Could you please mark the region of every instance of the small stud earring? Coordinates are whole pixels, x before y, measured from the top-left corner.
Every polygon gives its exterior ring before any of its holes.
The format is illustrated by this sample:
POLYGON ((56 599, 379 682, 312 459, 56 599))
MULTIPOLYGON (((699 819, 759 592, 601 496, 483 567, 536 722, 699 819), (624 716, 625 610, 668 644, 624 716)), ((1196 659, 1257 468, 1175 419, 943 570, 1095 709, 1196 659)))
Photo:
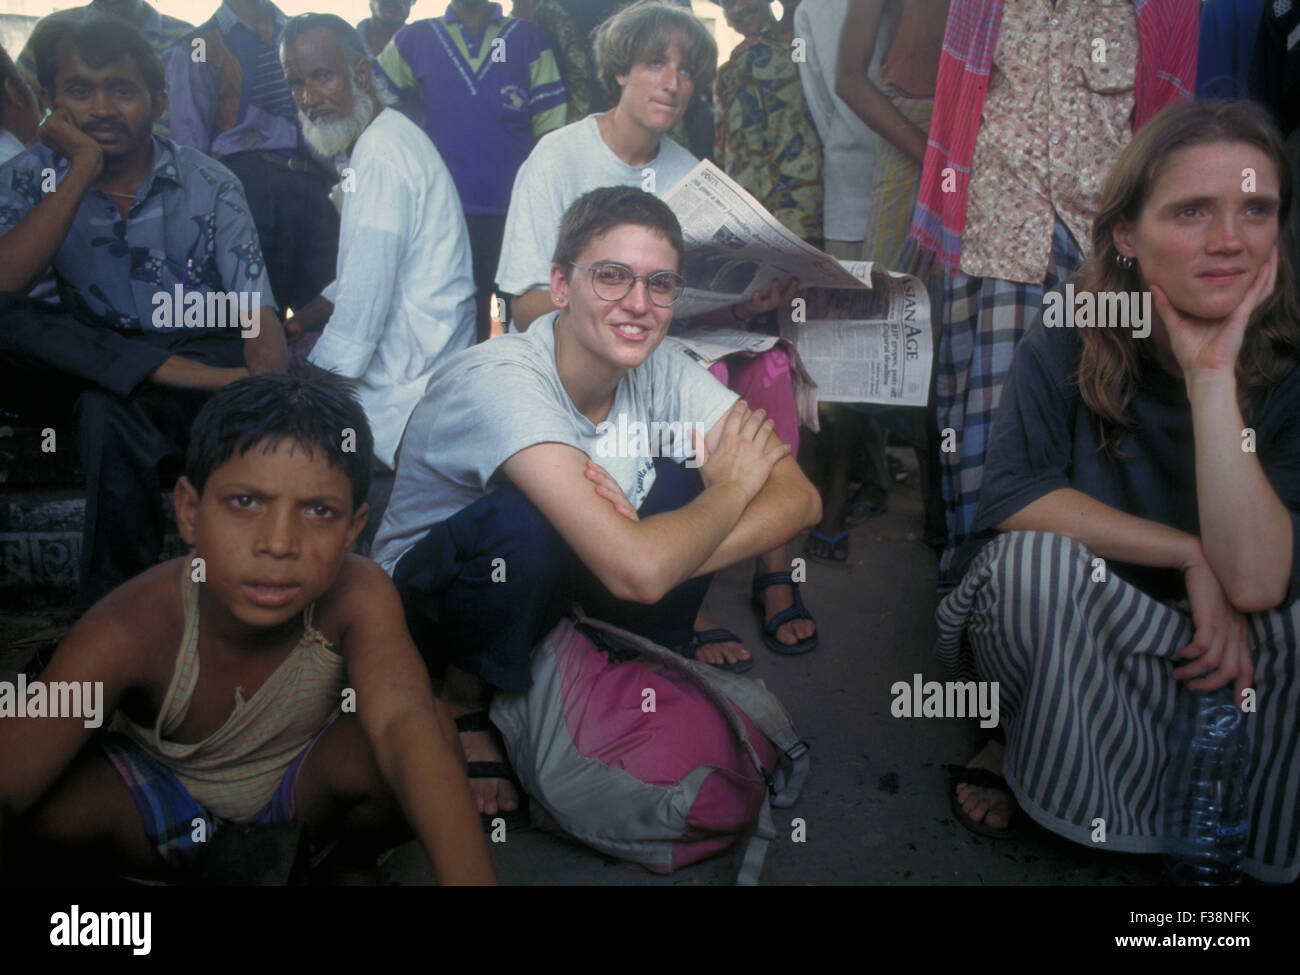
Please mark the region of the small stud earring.
POLYGON ((1131 269, 1134 264, 1133 258, 1116 252, 1115 261, 1116 265, 1121 269, 1126 271, 1131 269))

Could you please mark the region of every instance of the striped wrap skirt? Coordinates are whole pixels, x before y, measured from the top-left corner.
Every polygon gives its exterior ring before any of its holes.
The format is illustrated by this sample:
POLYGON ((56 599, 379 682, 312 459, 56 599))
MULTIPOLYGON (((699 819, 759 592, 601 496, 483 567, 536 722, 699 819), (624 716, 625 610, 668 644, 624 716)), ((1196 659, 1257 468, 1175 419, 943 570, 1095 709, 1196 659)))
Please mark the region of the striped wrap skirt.
MULTIPOLYGON (((1094 582, 1094 555, 1078 542, 1046 532, 1012 532, 999 535, 978 551, 958 585, 939 605, 937 655, 958 678, 997 681, 1006 744, 1003 773, 1021 807, 1044 828, 1084 845, 1097 847, 1095 820, 1105 821, 1104 848, 1137 853, 1161 853, 1161 799, 1177 693, 1187 693, 1171 673, 1182 662, 1175 654, 1194 637, 1194 626, 1185 605, 1162 603, 1112 573, 1094 582)), ((1300 623, 1299 599, 1287 607, 1248 615, 1256 710, 1245 714, 1248 760, 1247 782, 1250 834, 1243 869, 1257 880, 1292 883, 1300 874, 1300 623)))

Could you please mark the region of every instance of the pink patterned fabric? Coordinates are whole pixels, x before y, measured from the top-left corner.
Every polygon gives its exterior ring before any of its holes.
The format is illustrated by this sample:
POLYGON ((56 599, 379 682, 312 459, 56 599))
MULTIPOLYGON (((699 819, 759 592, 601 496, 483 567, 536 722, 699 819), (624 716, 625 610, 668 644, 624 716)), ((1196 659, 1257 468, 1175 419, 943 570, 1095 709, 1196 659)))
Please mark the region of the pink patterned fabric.
MULTIPOLYGON (((958 270, 965 219, 967 184, 1005 0, 952 0, 937 80, 937 91, 919 192, 910 234, 923 250, 933 252, 943 269, 958 270), (944 193, 944 170, 952 168, 956 184, 944 193)), ((1199 39, 1199 3, 1195 0, 1134 0, 1139 36, 1140 57, 1136 82, 1133 131, 1158 111, 1178 99, 1193 97, 1199 39)))
POLYGON ((797 456, 799 447, 799 422, 793 388, 793 378, 788 355, 779 347, 757 356, 733 355, 710 366, 710 372, 744 399, 751 409, 764 409, 774 422, 774 431, 781 440, 791 446, 792 455, 797 456))

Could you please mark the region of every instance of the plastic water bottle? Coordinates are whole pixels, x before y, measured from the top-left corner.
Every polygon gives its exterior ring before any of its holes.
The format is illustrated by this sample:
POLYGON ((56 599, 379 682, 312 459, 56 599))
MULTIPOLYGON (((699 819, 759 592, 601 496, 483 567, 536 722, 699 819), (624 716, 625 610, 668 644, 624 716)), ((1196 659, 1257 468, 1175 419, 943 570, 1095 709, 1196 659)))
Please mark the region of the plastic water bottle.
POLYGON ((1208 693, 1179 689, 1170 743, 1171 757, 1163 793, 1163 822, 1166 845, 1165 869, 1171 882, 1182 885, 1233 885, 1240 881, 1240 865, 1245 849, 1249 824, 1245 790, 1246 756, 1244 715, 1238 705, 1232 685, 1208 693))

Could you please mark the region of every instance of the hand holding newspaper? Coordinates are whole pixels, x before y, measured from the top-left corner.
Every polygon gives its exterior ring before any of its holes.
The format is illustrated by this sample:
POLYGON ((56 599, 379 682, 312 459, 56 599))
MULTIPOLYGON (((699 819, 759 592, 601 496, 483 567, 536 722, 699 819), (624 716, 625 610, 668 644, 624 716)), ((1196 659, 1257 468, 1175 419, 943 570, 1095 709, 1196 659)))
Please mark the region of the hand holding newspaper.
MULTIPOLYGON (((804 242, 778 222, 757 200, 706 159, 662 197, 680 220, 687 247, 684 274, 688 287, 673 309, 676 320, 744 301, 756 291, 766 291, 772 281, 798 277, 806 289, 781 313, 782 337, 793 344, 797 375, 805 388, 796 390, 802 419, 816 430, 816 400, 920 406, 927 402, 931 365, 930 309, 926 290, 917 278, 876 268, 869 262, 841 262, 804 242)), ((705 365, 736 352, 758 353, 773 347, 778 337, 734 329, 691 329, 671 337, 705 365)))

